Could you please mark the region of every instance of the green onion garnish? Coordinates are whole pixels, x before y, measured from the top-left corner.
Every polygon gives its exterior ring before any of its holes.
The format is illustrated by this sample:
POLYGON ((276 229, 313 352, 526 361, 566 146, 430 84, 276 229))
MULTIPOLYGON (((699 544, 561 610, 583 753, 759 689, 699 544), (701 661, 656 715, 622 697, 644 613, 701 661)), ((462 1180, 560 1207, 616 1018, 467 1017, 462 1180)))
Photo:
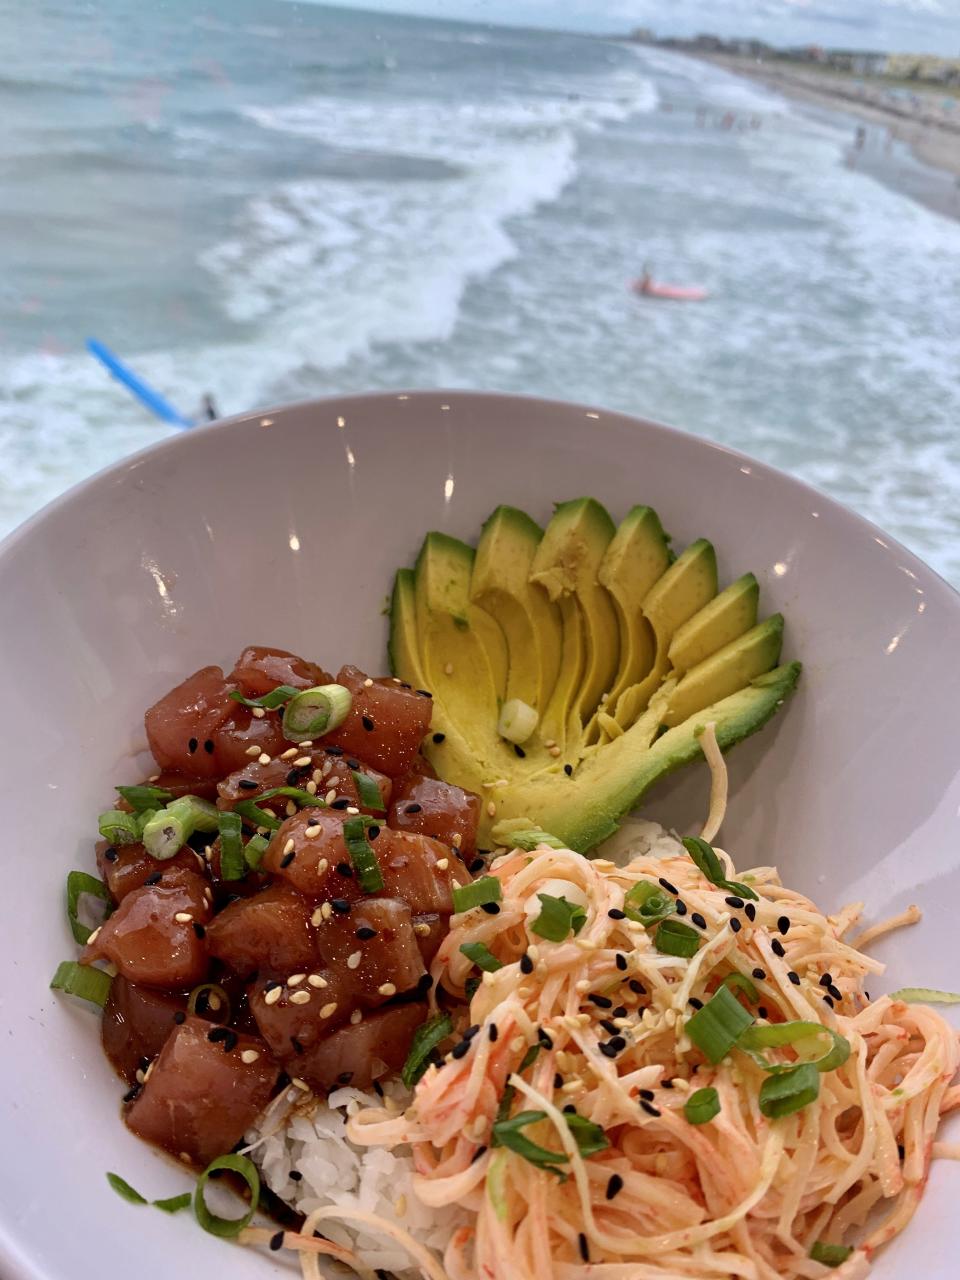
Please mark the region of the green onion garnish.
POLYGON ((264 836, 253 835, 244 847, 244 856, 248 869, 255 871, 259 869, 264 855, 270 843, 264 836))
POLYGON ((481 979, 477 976, 471 976, 465 982, 464 987, 465 997, 468 1003, 472 1000, 481 984, 481 979))
POLYGON ((654 937, 654 944, 657 950, 663 954, 686 958, 690 958, 695 955, 699 947, 700 937, 693 929, 672 918, 661 921, 654 937))
POLYGON ((335 729, 345 720, 352 706, 352 695, 348 689, 339 684, 329 684, 297 692, 287 703, 282 717, 282 732, 287 739, 295 742, 318 737, 335 729))
POLYGON ((538 829, 522 829, 510 832, 507 841, 511 847, 531 851, 542 845, 556 849, 561 849, 566 847, 563 841, 545 831, 538 829))
POLYGON ((210 1163, 199 1177, 193 1197, 194 1210, 198 1222, 204 1230, 221 1238, 230 1238, 238 1235, 251 1221, 258 1207, 260 1192, 260 1179, 256 1166, 244 1156, 230 1154, 219 1157, 210 1163), (210 1175, 218 1170, 228 1170, 237 1174, 245 1180, 250 1192, 250 1202, 244 1217, 237 1219, 226 1219, 213 1214, 207 1206, 204 1197, 205 1188, 210 1175))
POLYGON ((628 918, 649 927, 671 915, 675 910, 675 900, 650 881, 640 881, 627 892, 624 898, 624 911, 628 918))
POLYGON ((238 814, 248 823, 256 827, 274 831, 280 829, 281 823, 277 818, 263 810, 252 800, 245 800, 234 803, 233 812, 238 814))
POLYGON ((494 1208, 495 1214, 500 1221, 506 1221, 509 1215, 509 1204, 506 1183, 507 1154, 502 1150, 492 1157, 489 1164, 486 1181, 486 1192, 494 1208))
POLYGON ((145 848, 155 859, 162 860, 171 859, 195 832, 217 832, 219 824, 219 812, 214 805, 195 796, 189 795, 177 799, 155 813, 143 827, 142 840, 145 848))
POLYGON ((128 802, 135 813, 162 808, 174 798, 170 791, 150 785, 137 785, 133 786, 119 786, 115 788, 122 798, 128 802))
POLYGON ((279 685, 267 694, 257 698, 247 698, 238 690, 230 691, 229 698, 249 708, 262 708, 268 710, 273 710, 283 705, 297 694, 298 690, 291 686, 279 685))
POLYGON ((751 1003, 758 1003, 760 998, 758 991, 752 980, 737 971, 726 976, 722 981, 721 986, 741 991, 751 1003))
POLYGON ((891 993, 889 998, 907 1003, 953 1004, 960 1003, 960 993, 949 992, 923 987, 905 987, 891 993))
POLYGON ((520 1074, 535 1062, 543 1047, 540 1043, 536 1043, 528 1047, 517 1069, 517 1074, 520 1074))
POLYGON ((255 797, 258 803, 277 797, 284 797, 293 800, 304 807, 325 807, 325 800, 302 789, 290 786, 281 786, 266 790, 255 797))
POLYGON ((688 1122, 695 1125, 708 1123, 722 1110, 717 1090, 711 1086, 697 1090, 689 1096, 684 1105, 684 1113, 688 1122))
POLYGON ((141 830, 140 825, 135 814, 119 810, 109 810, 98 814, 98 827, 100 835, 112 845, 120 845, 138 843, 141 838, 141 830))
POLYGON ((742 898, 760 901, 757 893, 743 882, 727 880, 724 875, 723 867, 712 846, 698 837, 685 837, 681 843, 706 879, 716 886, 742 898))
POLYGON ((361 816, 347 818, 343 825, 343 836, 351 863, 357 875, 358 884, 362 892, 372 894, 384 889, 384 878, 374 850, 367 836, 367 823, 361 816))
POLYGON ((82 945, 87 942, 93 930, 78 920, 79 899, 83 895, 95 896, 107 904, 107 910, 104 918, 109 915, 112 909, 111 897, 105 884, 97 878, 84 872, 75 870, 68 874, 66 883, 68 920, 74 940, 82 945))
POLYGON ((82 965, 72 961, 63 961, 58 967, 50 984, 51 989, 63 991, 67 994, 76 996, 102 1008, 105 1004, 109 994, 112 979, 109 974, 98 968, 82 965))
POLYGON ((187 1013, 213 1021, 218 1021, 225 1024, 230 1021, 232 1009, 230 999, 223 987, 214 983, 209 982, 198 985, 190 992, 187 1003, 187 1013))
POLYGON ((577 1144, 580 1154, 585 1158, 597 1153, 609 1147, 610 1143, 601 1126, 575 1113, 564 1113, 564 1118, 577 1144))
POLYGON ((446 1014, 439 1014, 430 1019, 419 1027, 414 1035, 409 1052, 401 1073, 401 1080, 407 1088, 413 1088, 427 1069, 430 1055, 442 1041, 452 1034, 452 1019, 446 1014))
POLYGON ((817 1241, 811 1247, 809 1254, 810 1258, 815 1261, 831 1268, 839 1267, 853 1253, 853 1247, 833 1244, 817 1241))
POLYGON ((569 1162, 569 1157, 563 1152, 551 1151, 533 1142, 522 1133, 522 1129, 546 1118, 546 1112, 532 1110, 521 1112, 511 1118, 496 1121, 492 1128, 493 1145, 505 1147, 537 1167, 547 1170, 560 1176, 565 1177, 555 1166, 569 1162))
POLYGON ((241 836, 243 827, 241 816, 233 811, 219 811, 220 855, 220 876, 223 881, 239 880, 245 875, 248 869, 241 836))
POLYGON ((461 913, 476 907, 501 901, 502 897, 502 889, 501 882, 496 877, 485 876, 464 886, 456 886, 452 887, 453 913, 461 913))
POLYGON ((373 810, 377 812, 385 812, 385 807, 380 786, 374 777, 361 771, 351 770, 356 785, 361 807, 373 810))
POLYGON ((107 1172, 106 1179, 113 1190, 124 1199, 131 1203, 144 1205, 148 1203, 147 1199, 143 1196, 120 1176, 112 1172, 107 1172))
POLYGON ((762 1113, 769 1118, 779 1118, 792 1114, 815 1101, 819 1095, 820 1083, 820 1074, 813 1064, 801 1064, 779 1074, 770 1075, 762 1084, 759 1095, 759 1106, 762 1113))
POLYGON ((821 1072, 832 1071, 845 1064, 851 1052, 849 1042, 831 1029, 820 1024, 807 1021, 792 1021, 784 1023, 762 1026, 749 1026, 740 1036, 737 1047, 745 1051, 769 1074, 781 1074, 794 1068, 797 1062, 774 1063, 765 1058, 759 1051, 763 1049, 790 1046, 800 1050, 805 1043, 826 1039, 827 1044, 820 1056, 815 1058, 801 1053, 802 1061, 811 1065, 821 1072))
POLYGON ((163 1199, 158 1199, 151 1202, 152 1206, 157 1208, 169 1214, 173 1214, 190 1206, 192 1199, 191 1193, 187 1192, 180 1195, 163 1199))
POLYGON ((751 1026, 754 1019, 726 987, 721 986, 704 1006, 687 1019, 684 1029, 689 1038, 714 1065, 720 1062, 737 1043, 744 1031, 751 1026))
POLYGON ((495 957, 484 943, 480 942, 463 943, 459 948, 460 952, 485 972, 495 972, 503 967, 503 963, 495 957))
POLYGON ((587 915, 583 905, 568 902, 564 897, 556 897, 541 893, 537 896, 542 905, 541 913, 530 923, 530 932, 554 942, 561 942, 572 932, 576 936, 586 922, 587 915))

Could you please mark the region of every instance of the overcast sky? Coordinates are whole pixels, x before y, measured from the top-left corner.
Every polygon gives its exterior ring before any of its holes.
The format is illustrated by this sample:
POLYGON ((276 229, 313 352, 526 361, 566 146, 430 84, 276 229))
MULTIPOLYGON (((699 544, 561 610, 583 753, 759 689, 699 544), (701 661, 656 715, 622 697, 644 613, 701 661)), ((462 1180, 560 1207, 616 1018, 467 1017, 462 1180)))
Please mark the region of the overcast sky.
POLYGON ((960 0, 400 0, 367 0, 354 7, 385 11, 417 13, 437 17, 593 31, 620 31, 644 24, 663 34, 692 34, 706 30, 723 35, 752 35, 776 44, 818 43, 835 47, 929 51, 960 57, 960 0))

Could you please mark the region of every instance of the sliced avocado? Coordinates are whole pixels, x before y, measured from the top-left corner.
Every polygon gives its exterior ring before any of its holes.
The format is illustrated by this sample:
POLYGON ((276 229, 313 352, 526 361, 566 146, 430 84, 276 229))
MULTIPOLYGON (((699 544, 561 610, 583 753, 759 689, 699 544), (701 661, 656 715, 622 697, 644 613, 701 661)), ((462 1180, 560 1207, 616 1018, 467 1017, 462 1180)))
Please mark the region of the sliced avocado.
MULTIPOLYGON (((573 849, 586 852, 615 831, 620 817, 635 807, 653 783, 702 755, 699 736, 708 721, 714 721, 718 744, 724 751, 762 727, 796 686, 801 666, 795 661, 760 676, 745 687, 697 713, 651 742, 651 714, 641 716, 628 730, 592 755, 570 779, 545 774, 502 790, 497 797, 496 828, 523 819, 526 825, 551 832, 573 849)), ((482 847, 494 838, 489 819, 483 817, 479 839, 482 847)))
POLYGON ((782 615, 776 614, 751 629, 690 670, 679 682, 670 698, 662 722, 669 727, 676 726, 698 711, 726 697, 775 666, 780 656, 784 622, 782 615))
POLYGON ((652 627, 655 639, 655 654, 652 669, 642 681, 624 690, 617 702, 613 717, 626 729, 644 709, 669 669, 668 649, 674 634, 678 628, 707 604, 717 594, 717 577, 716 556, 713 546, 705 539, 697 539, 675 560, 646 595, 642 603, 643 612, 652 627))
POLYGON ((579 742, 583 721, 590 718, 602 694, 608 691, 616 675, 619 656, 619 631, 612 599, 597 578, 600 563, 616 531, 608 512, 595 499, 585 498, 559 503, 534 556, 531 581, 543 587, 552 601, 559 605, 562 623, 562 660, 558 678, 542 720, 542 736, 556 741, 567 755, 579 742))
POLYGON ((608 702, 614 706, 623 690, 643 680, 652 668, 655 651, 655 637, 642 608, 643 599, 667 570, 671 562, 668 541, 656 512, 648 506, 635 506, 621 522, 601 561, 597 577, 613 599, 617 613, 620 638, 619 670, 609 693, 608 702))
POLYGON ((470 599, 499 624, 505 638, 507 650, 506 700, 518 698, 542 714, 556 683, 561 661, 562 634, 560 613, 541 586, 530 581, 531 567, 544 531, 529 516, 515 508, 502 506, 496 509, 484 525, 476 553, 470 588, 470 599))
POLYGON ((673 671, 682 674, 746 632, 757 623, 759 588, 755 575, 747 573, 735 581, 677 629, 668 649, 668 658, 673 671))

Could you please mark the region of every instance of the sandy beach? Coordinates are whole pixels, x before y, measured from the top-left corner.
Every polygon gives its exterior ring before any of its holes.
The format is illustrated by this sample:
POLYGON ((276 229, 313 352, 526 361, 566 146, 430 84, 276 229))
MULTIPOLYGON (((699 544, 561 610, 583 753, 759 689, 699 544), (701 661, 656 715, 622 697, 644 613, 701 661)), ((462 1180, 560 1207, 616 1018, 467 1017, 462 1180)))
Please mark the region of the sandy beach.
POLYGON ((960 101, 952 110, 944 104, 945 91, 919 87, 909 95, 893 93, 879 81, 867 82, 851 76, 789 64, 761 63, 749 58, 703 54, 697 56, 735 74, 752 79, 795 100, 855 116, 870 127, 863 151, 850 150, 849 162, 938 212, 960 219, 960 101), (905 157, 914 156, 921 164, 903 163, 905 157))

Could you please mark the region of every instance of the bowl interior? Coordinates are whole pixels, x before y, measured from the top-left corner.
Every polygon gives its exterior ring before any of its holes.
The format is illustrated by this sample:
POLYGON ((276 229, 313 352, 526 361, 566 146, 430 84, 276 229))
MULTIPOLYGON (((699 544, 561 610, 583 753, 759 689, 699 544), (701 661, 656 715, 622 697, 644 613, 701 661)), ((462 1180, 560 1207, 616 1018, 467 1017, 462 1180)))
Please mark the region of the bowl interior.
MULTIPOLYGON (((876 986, 958 986, 951 936, 960 875, 956 850, 960 794, 955 745, 960 673, 952 660, 960 635, 960 598, 906 551, 825 497, 757 463, 690 436, 617 414, 535 400, 461 393, 424 393, 329 400, 227 422, 180 437, 106 471, 39 515, 0 550, 0 694, 7 717, 1 765, 7 802, 3 859, 8 969, 2 992, 5 1051, 0 1059, 0 1105, 9 1158, 0 1167, 0 1273, 14 1280, 67 1280, 79 1258, 98 1258, 98 1273, 160 1278, 224 1264, 223 1246, 186 1220, 123 1205, 103 1180, 111 1168, 153 1197, 188 1188, 187 1176, 128 1135, 116 1116, 120 1088, 100 1054, 94 1017, 46 989, 57 961, 75 954, 62 909, 64 874, 91 865, 93 821, 117 782, 138 780, 146 763, 142 710, 167 688, 200 665, 229 662, 246 643, 276 643, 335 667, 345 661, 386 670, 384 603, 395 567, 412 562, 424 532, 435 527, 472 541, 496 504, 514 503, 544 522, 556 500, 594 494, 619 518, 638 501, 655 506, 678 547, 703 534, 717 545, 723 583, 752 568, 760 581, 763 612, 785 611, 788 655, 805 661, 800 690, 783 716, 730 756, 733 794, 722 842, 741 865, 776 862, 785 879, 830 910, 858 898, 874 920, 916 901, 924 908, 924 923, 876 947, 892 972, 876 986)), ((960 1172, 937 1164, 916 1227, 877 1262, 877 1278, 917 1268, 942 1276, 950 1197, 960 1191, 960 1172)), ((707 777, 701 767, 661 786, 644 812, 680 829, 693 828, 706 810, 707 777)), ((240 1280, 282 1265, 241 1251, 229 1259, 240 1280)))

